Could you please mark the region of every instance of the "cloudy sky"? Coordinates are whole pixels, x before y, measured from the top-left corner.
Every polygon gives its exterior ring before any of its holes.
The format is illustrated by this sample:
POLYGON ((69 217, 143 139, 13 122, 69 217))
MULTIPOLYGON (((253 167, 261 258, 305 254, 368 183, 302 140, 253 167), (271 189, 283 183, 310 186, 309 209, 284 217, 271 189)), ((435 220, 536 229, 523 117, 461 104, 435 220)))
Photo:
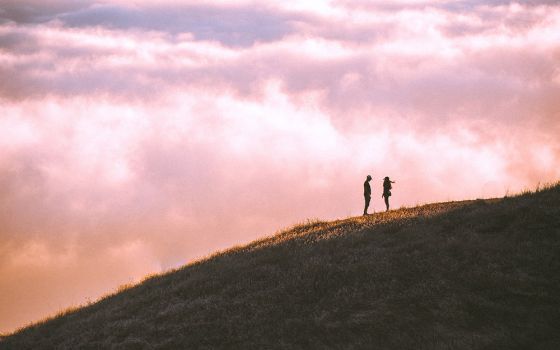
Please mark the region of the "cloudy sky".
POLYGON ((92 301, 126 283, 139 281, 146 275, 176 267, 220 249, 247 242, 310 218, 329 220, 362 213, 362 184, 367 174, 373 174, 373 209, 382 210, 381 179, 387 174, 396 180, 392 200, 395 207, 439 201, 501 196, 560 179, 560 5, 555 1, 452 1, 430 0, 372 1, 347 0, 279 1, 229 1, 21 0, 0 0, 0 332, 7 332, 71 306, 92 301))

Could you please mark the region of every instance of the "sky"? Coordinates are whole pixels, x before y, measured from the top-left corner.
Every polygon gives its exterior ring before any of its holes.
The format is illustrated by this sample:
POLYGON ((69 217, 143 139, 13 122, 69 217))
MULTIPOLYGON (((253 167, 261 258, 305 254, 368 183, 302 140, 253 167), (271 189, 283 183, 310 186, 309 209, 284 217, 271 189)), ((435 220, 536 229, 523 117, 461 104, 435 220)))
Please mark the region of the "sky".
POLYGON ((389 175, 395 182, 391 201, 394 208, 438 201, 499 197, 560 180, 560 5, 557 1, 453 1, 429 0, 367 1, 353 0, 251 1, 0 0, 0 332, 8 332, 71 307, 94 301, 124 285, 204 257, 216 251, 248 242, 310 219, 330 220, 362 214, 364 179, 371 173, 373 194, 370 210, 382 211, 382 178, 389 175))

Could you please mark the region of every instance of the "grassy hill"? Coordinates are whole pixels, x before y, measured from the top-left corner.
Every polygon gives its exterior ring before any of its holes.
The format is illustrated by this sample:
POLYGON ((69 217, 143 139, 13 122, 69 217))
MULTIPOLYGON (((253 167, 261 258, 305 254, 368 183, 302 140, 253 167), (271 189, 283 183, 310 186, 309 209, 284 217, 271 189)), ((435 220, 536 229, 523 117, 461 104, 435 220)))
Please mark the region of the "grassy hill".
POLYGON ((105 298, 96 303, 21 330, 0 342, 0 349, 299 349, 303 348, 340 349, 560 349, 560 185, 534 193, 528 193, 510 198, 433 204, 329 222, 316 222, 300 225, 242 247, 237 247, 163 275, 151 278, 138 285, 105 298))

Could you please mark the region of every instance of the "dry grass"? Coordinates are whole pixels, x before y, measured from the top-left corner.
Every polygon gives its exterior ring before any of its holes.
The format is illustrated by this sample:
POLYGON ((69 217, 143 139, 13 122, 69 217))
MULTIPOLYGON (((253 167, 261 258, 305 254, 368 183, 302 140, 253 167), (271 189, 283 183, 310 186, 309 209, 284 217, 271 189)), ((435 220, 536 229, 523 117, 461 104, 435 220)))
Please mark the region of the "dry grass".
POLYGON ((167 274, 153 277, 93 304, 19 331, 0 342, 1 349, 270 349, 297 349, 306 348, 339 349, 560 349, 560 193, 560 186, 539 187, 537 192, 507 198, 433 204, 329 222, 311 221, 241 247, 235 247, 167 274))

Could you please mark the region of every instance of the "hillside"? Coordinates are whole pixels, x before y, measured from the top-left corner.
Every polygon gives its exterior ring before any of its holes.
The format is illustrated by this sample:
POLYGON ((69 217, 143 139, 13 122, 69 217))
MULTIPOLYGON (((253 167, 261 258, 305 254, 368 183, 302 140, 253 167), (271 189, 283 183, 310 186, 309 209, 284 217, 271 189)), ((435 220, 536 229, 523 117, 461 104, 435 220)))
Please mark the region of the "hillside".
POLYGON ((274 349, 339 349, 560 349, 560 185, 534 193, 528 193, 510 198, 433 204, 329 222, 316 222, 300 225, 242 247, 237 247, 163 275, 151 278, 136 286, 105 298, 96 303, 21 330, 0 342, 0 349, 274 349))

